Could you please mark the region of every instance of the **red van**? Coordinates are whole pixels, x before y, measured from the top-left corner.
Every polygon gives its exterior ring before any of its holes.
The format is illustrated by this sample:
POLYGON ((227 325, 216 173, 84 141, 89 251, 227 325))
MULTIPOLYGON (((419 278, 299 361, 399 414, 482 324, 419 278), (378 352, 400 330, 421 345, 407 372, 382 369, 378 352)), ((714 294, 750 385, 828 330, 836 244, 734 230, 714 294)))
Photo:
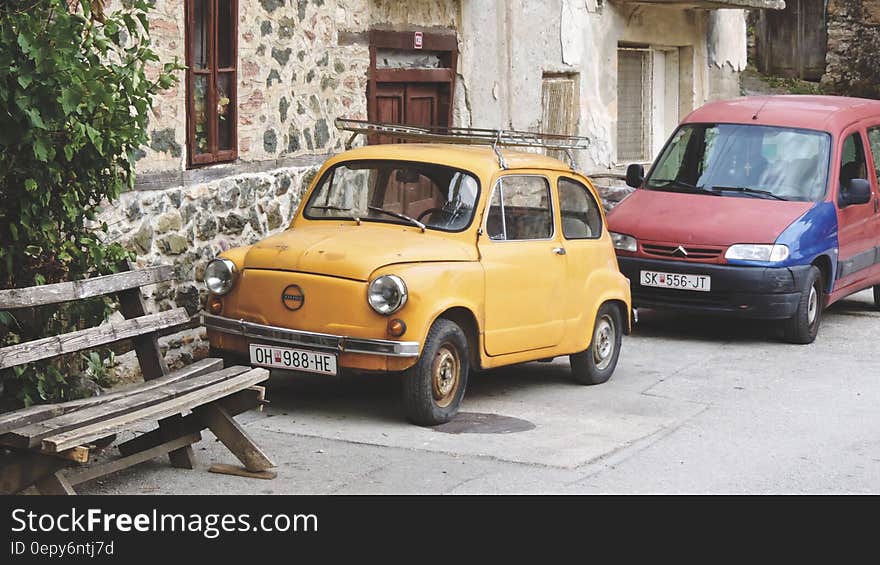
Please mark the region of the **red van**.
POLYGON ((810 344, 817 335, 823 308, 846 296, 873 286, 875 302, 880 305, 880 205, 877 192, 880 169, 880 101, 824 96, 764 96, 712 102, 691 113, 673 133, 646 176, 641 165, 629 165, 626 184, 638 188, 607 215, 621 271, 631 280, 633 306, 687 310, 782 321, 787 341, 810 344))

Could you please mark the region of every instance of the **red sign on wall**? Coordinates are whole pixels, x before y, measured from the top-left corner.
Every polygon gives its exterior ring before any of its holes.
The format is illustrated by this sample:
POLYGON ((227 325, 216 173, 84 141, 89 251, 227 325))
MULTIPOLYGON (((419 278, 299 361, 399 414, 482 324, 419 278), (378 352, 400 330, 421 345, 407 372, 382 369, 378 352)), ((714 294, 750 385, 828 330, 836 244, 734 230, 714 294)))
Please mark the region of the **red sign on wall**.
POLYGON ((422 49, 423 45, 423 33, 420 31, 415 31, 414 34, 413 45, 414 49, 422 49))

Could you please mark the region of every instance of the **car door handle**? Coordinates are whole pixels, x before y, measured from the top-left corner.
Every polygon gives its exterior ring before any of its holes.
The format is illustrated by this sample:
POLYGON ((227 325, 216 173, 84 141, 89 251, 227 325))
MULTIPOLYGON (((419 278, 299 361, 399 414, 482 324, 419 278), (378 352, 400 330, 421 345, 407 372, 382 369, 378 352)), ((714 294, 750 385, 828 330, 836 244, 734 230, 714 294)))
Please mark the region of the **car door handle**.
POLYGON ((566 255, 566 249, 562 247, 558 247, 553 249, 553 252, 558 255, 566 255))

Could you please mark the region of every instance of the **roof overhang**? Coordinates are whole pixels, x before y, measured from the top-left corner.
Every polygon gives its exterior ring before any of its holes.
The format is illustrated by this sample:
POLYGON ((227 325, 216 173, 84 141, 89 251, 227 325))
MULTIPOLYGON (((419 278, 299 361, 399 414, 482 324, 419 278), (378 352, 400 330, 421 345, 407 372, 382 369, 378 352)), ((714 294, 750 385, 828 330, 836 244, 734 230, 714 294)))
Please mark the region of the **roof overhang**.
POLYGON ((695 0, 617 0, 622 3, 637 4, 662 5, 683 8, 712 10, 717 9, 765 9, 780 10, 784 9, 786 5, 784 0, 709 0, 705 1, 695 0))

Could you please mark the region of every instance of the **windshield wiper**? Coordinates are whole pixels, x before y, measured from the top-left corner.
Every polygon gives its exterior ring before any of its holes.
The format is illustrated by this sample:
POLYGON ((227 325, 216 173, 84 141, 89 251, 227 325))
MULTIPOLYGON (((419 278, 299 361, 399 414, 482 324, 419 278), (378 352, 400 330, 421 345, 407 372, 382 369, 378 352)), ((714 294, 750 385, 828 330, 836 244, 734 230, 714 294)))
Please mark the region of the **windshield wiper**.
POLYGON ((675 188, 684 189, 696 193, 704 193, 719 196, 716 192, 705 188, 701 186, 696 186, 686 182, 675 179, 657 179, 652 182, 665 183, 659 186, 653 186, 649 185, 648 188, 657 190, 658 189, 675 188))
POLYGON ((711 190, 722 191, 733 191, 753 195, 757 195, 768 196, 778 200, 787 201, 788 199, 766 190, 756 189, 740 186, 736 187, 726 186, 713 186, 711 190))
POLYGON ((426 232, 426 225, 419 221, 406 215, 381 208, 372 206, 368 206, 369 210, 378 212, 382 213, 401 219, 408 221, 414 225, 420 228, 422 232, 426 232))
POLYGON ((316 209, 326 210, 347 211, 352 211, 352 208, 347 208, 336 206, 329 205, 323 206, 318 205, 314 205, 309 208, 316 209))

